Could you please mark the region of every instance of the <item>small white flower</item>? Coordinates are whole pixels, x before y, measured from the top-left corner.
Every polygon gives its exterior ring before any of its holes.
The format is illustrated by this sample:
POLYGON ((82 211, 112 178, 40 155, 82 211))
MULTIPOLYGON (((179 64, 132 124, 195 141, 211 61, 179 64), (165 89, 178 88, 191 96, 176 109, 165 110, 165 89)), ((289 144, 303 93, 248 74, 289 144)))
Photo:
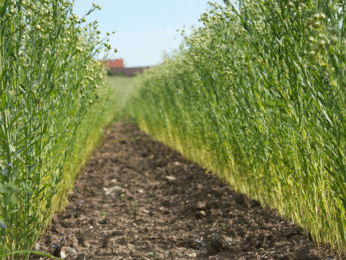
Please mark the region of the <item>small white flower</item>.
POLYGON ((324 46, 326 43, 326 41, 322 40, 321 39, 318 43, 319 46, 324 46))
POLYGON ((321 25, 319 21, 314 23, 311 25, 315 28, 317 28, 321 25))
POLYGON ((310 51, 308 54, 309 56, 314 57, 316 53, 314 52, 316 51, 310 51))

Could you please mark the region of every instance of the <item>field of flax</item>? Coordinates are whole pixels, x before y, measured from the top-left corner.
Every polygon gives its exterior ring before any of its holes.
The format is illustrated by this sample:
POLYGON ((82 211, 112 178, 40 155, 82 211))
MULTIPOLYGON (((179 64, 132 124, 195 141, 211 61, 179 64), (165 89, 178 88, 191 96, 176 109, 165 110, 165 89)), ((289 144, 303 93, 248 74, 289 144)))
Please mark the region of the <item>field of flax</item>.
POLYGON ((195 29, 189 38, 185 36, 185 42, 175 54, 160 66, 152 69, 137 79, 135 86, 126 98, 125 107, 128 114, 135 117, 140 127, 156 139, 175 148, 188 158, 216 173, 239 191, 279 211, 282 216, 310 231, 315 243, 321 245, 326 244, 345 252, 346 232, 345 210, 346 206, 345 129, 345 43, 346 26, 344 1, 314 0, 277 1, 273 0, 256 0, 252 1, 240 1, 238 10, 227 0, 226 7, 208 2, 214 9, 200 17, 206 27, 195 29))
MULTIPOLYGON (((29 257, 28 251, 21 251, 21 249, 33 248, 39 234, 43 232, 52 220, 53 213, 59 208, 64 207, 60 202, 66 200, 67 194, 72 188, 72 181, 99 140, 101 134, 100 129, 111 120, 116 108, 113 94, 105 88, 101 88, 105 74, 102 64, 98 64, 92 57, 104 47, 107 52, 112 48, 100 38, 96 20, 84 27, 80 25, 86 21, 86 17, 79 19, 72 11, 73 2, 61 0, 8 0, 0 2, 0 156, 0 207, 1 234, 0 239, 0 258, 9 257, 13 259, 22 256, 29 257), (100 95, 101 102, 95 102, 100 95)), ((86 15, 102 7, 94 5, 86 15)))
MULTIPOLYGON (((190 38, 185 37, 185 42, 172 58, 167 58, 162 65, 150 69, 137 78, 131 79, 131 91, 127 93, 120 91, 116 95, 105 78, 107 72, 92 57, 104 46, 108 51, 112 47, 99 39, 96 21, 85 27, 78 26, 87 19, 71 14, 73 3, 61 0, 39 1, 9 0, 0 2, 0 149, 1 185, 0 189, 1 223, 0 257, 29 257, 29 253, 44 254, 29 250, 49 226, 56 211, 66 207, 68 194, 73 188, 74 179, 100 140, 101 129, 113 119, 116 111, 136 119, 139 127, 156 139, 181 152, 186 158, 198 163, 250 198, 277 210, 282 216, 310 232, 316 245, 327 245, 345 252, 346 229, 345 209, 346 205, 344 139, 345 117, 345 4, 341 1, 285 1, 267 0, 239 1, 239 11, 226 0, 226 8, 209 2, 214 9, 200 17, 206 27, 196 29, 190 38)), ((203 213, 193 210, 202 205, 196 201, 196 205, 188 205, 180 214, 203 218, 203 213)), ((190 185, 194 177, 191 171, 187 182, 185 172, 179 172, 182 185, 190 185)), ((208 179, 199 175, 206 192, 211 192, 208 179)), ((209 241, 209 255, 220 248, 209 241)), ((155 204, 159 214, 161 202, 168 205, 160 192, 162 201, 155 204)), ((198 199, 197 189, 185 189, 198 199)), ((149 178, 157 179, 159 175, 153 170, 149 178)), ((155 162, 155 168, 162 167, 162 162, 155 162)), ((87 14, 101 7, 95 5, 87 14)), ((166 185, 172 185, 171 181, 161 180, 166 185)), ((215 196, 215 206, 221 200, 215 196)), ((164 192, 167 186, 160 186, 164 192)))

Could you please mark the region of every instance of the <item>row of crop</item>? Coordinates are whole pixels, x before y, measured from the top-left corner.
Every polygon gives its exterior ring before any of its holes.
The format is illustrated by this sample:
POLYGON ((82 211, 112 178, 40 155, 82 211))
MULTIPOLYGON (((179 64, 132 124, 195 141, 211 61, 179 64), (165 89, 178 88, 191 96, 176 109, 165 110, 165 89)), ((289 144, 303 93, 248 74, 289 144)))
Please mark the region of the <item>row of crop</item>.
MULTIPOLYGON (((81 149, 86 149, 86 140, 80 140, 80 136, 89 136, 94 130, 93 125, 82 135, 80 126, 96 102, 104 73, 103 64, 99 64, 92 57, 104 46, 107 51, 112 47, 106 43, 101 43, 96 21, 83 28, 80 24, 86 22, 85 16, 80 20, 72 11, 73 3, 63 0, 7 0, 0 2, 0 166, 0 257, 11 255, 12 260, 16 251, 33 248, 38 238, 48 227, 59 205, 66 200, 72 182, 66 184, 65 179, 73 180, 78 170, 73 168, 75 172, 70 171, 72 163, 70 158, 81 149)), ((102 7, 95 5, 87 14, 102 7)), ((30 254, 25 253, 26 260, 30 254)))
POLYGON ((200 17, 206 27, 195 29, 190 38, 185 36, 185 44, 160 66, 147 71, 136 80, 135 87, 124 102, 124 111, 135 118, 140 127, 157 139, 177 149, 190 159, 215 172, 235 188, 262 203, 278 209, 282 216, 310 231, 314 241, 318 244, 329 244, 345 252, 346 232, 346 198, 345 117, 346 55, 345 40, 345 2, 329 0, 280 1, 268 0, 239 1, 239 10, 226 0, 227 7, 207 2, 215 8, 200 17))

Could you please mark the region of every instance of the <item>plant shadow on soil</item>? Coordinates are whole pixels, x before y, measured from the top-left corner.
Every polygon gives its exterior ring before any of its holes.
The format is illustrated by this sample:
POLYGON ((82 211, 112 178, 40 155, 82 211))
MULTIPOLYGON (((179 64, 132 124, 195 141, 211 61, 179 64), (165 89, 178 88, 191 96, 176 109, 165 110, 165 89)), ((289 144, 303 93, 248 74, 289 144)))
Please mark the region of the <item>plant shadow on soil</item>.
MULTIPOLYGON (((97 148, 77 179, 73 192, 64 211, 55 217, 40 242, 36 244, 36 250, 69 260, 74 259, 209 259, 300 259, 304 260, 321 259, 345 259, 330 248, 311 245, 311 235, 282 219, 277 211, 262 207, 260 203, 236 192, 224 182, 195 163, 187 160, 179 153, 159 142, 152 140, 149 135, 140 130, 135 122, 122 118, 106 127, 104 132, 102 148, 97 148)), ((32 253, 28 259, 50 259, 32 253)))

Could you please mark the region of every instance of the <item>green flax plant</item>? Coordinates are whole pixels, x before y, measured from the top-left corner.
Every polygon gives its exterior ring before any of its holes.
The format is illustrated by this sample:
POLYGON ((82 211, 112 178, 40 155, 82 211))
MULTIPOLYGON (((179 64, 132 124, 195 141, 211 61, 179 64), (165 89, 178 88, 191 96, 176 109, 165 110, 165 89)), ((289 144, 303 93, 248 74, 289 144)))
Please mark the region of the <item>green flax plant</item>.
POLYGON ((308 0, 298 1, 255 0, 251 1, 239 1, 238 9, 226 0, 226 7, 208 2, 214 9, 201 15, 204 27, 195 29, 189 38, 185 36, 184 42, 171 58, 167 56, 161 65, 150 69, 134 80, 134 86, 124 100, 123 107, 127 114, 135 117, 140 127, 159 140, 164 142, 183 153, 186 157, 213 171, 235 188, 266 205, 278 209, 282 216, 309 230, 316 244, 329 244, 334 248, 345 252, 346 229, 345 212, 346 205, 345 182, 344 131, 345 127, 345 37, 345 2, 325 0, 321 1, 308 0))
MULTIPOLYGON (((104 59, 100 64, 93 59, 93 55, 100 52, 101 41, 98 40, 97 21, 88 24, 90 28, 77 26, 87 20, 84 16, 81 21, 72 11, 73 2, 58 0, 6 0, 0 2, 0 155, 0 225, 0 258, 9 257, 13 260, 15 255, 24 256, 27 260, 31 251, 23 249, 32 249, 38 237, 41 236, 50 223, 55 210, 60 200, 66 198, 66 180, 71 173, 67 171, 71 166, 71 156, 82 148, 79 136, 83 136, 80 126, 98 97, 97 89, 104 76, 104 59)), ((102 43, 108 51, 112 48, 108 43, 102 43)), ((101 7, 95 5, 86 15, 101 7)))

